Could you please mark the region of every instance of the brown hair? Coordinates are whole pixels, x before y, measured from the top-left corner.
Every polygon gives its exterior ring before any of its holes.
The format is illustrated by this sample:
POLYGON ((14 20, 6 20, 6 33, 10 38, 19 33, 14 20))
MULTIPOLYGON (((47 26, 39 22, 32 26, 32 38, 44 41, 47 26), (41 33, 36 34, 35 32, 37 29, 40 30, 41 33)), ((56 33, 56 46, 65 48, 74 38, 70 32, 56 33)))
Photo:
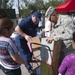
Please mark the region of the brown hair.
POLYGON ((0 19, 0 35, 2 35, 4 30, 5 29, 10 30, 13 26, 13 22, 8 18, 4 18, 0 19))
POLYGON ((75 43, 75 32, 73 32, 73 40, 75 43))

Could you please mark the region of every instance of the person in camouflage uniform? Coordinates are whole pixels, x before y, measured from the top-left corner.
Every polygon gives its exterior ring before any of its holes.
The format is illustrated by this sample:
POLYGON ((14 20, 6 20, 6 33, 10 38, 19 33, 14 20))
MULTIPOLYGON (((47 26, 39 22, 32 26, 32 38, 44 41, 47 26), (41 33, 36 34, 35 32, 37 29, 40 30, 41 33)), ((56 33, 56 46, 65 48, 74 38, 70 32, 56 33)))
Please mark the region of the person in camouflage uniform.
POLYGON ((62 15, 58 13, 55 9, 56 8, 51 7, 50 6, 46 12, 45 16, 52 22, 55 24, 52 26, 52 32, 51 37, 50 37, 46 39, 48 43, 53 42, 51 41, 63 40, 63 43, 61 51, 61 55, 60 56, 61 60, 67 55, 73 53, 75 53, 75 52, 72 47, 71 42, 72 44, 72 35, 75 29, 75 26, 74 25, 71 17, 67 15, 62 15))

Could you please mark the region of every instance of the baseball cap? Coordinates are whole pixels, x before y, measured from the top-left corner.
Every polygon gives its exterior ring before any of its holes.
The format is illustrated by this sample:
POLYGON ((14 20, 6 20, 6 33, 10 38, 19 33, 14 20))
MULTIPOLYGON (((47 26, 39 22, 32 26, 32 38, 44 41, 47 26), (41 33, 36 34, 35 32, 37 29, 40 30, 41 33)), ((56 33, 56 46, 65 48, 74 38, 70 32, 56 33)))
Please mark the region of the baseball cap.
POLYGON ((51 15, 55 9, 54 7, 50 6, 47 10, 45 14, 45 18, 46 17, 49 19, 51 15))
POLYGON ((43 15, 39 12, 37 11, 32 14, 36 17, 36 20, 41 21, 41 16, 43 15))

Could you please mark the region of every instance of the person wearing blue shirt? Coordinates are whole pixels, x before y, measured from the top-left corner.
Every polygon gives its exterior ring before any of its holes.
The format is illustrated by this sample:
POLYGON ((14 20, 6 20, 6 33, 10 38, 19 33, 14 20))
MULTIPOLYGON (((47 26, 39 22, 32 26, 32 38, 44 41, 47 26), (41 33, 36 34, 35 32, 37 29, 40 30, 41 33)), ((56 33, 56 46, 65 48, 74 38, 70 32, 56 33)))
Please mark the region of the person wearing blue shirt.
POLYGON ((27 66, 25 67, 29 70, 27 71, 30 71, 32 67, 31 67, 30 63, 32 56, 32 54, 29 49, 27 43, 28 42, 30 41, 32 37, 36 36, 37 32, 37 28, 38 28, 39 21, 41 21, 41 16, 42 16, 40 12, 36 11, 34 13, 28 17, 23 19, 16 27, 15 30, 18 34, 18 36, 16 38, 16 43, 19 49, 19 53, 22 59, 27 62, 27 66))

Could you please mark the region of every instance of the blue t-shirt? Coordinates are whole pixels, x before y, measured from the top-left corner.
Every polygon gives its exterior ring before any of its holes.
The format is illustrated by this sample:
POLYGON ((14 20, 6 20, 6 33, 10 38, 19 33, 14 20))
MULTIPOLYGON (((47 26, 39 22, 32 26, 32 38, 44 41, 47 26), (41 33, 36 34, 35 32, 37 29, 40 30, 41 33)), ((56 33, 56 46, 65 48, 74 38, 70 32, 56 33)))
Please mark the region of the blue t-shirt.
MULTIPOLYGON (((31 15, 30 17, 24 18, 18 25, 20 28, 24 33, 33 37, 36 36, 38 25, 35 25, 32 20, 31 15)), ((24 52, 29 52, 29 49, 27 45, 27 42, 24 37, 23 37, 19 35, 17 37, 18 39, 15 40, 18 40, 19 39, 20 41, 21 48, 25 50, 24 52)))
POLYGON ((35 25, 32 21, 31 16, 27 18, 25 18, 18 24, 20 28, 24 33, 33 37, 36 36, 37 29, 38 25, 35 25))

